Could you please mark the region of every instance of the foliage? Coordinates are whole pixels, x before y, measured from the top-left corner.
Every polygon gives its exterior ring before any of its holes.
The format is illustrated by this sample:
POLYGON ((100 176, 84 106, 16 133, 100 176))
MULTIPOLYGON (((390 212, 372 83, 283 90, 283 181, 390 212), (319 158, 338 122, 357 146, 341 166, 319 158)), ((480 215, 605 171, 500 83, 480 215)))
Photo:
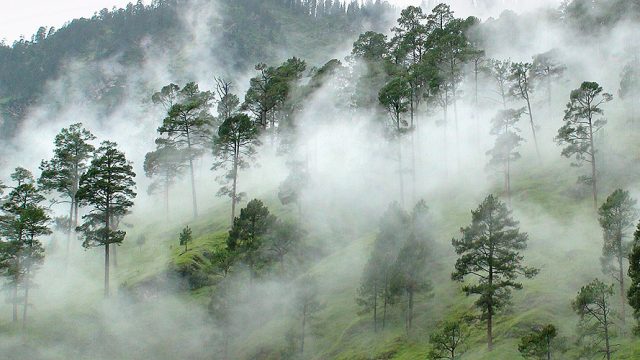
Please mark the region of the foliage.
POLYGON ((444 359, 455 360, 464 354, 465 350, 464 346, 470 334, 469 323, 471 318, 467 317, 463 317, 452 320, 445 321, 438 324, 437 328, 430 336, 429 341, 432 347, 427 358, 434 360, 444 359))
POLYGON ((193 240, 192 231, 190 227, 186 226, 182 231, 179 236, 179 243, 180 245, 185 247, 185 252, 189 251, 188 250, 188 244, 192 242, 193 240))
POLYGON ((613 326, 612 315, 614 314, 610 304, 610 297, 614 294, 613 285, 607 285, 596 278, 588 284, 582 287, 572 304, 572 308, 580 317, 580 322, 578 328, 580 338, 580 342, 584 345, 584 350, 585 354, 601 354, 609 360, 614 350, 614 346, 611 342, 613 335, 613 326))
POLYGON ((519 276, 530 278, 538 273, 537 269, 522 265, 524 258, 520 252, 526 249, 528 234, 520 232, 518 227, 519 223, 511 218, 511 211, 501 202, 490 194, 476 210, 472 211, 472 224, 461 229, 462 237, 458 239, 453 238, 452 243, 459 257, 455 265, 455 271, 452 275, 453 280, 463 282, 468 275, 476 278, 478 282, 471 284, 465 284, 462 288, 466 295, 480 295, 475 304, 482 312, 481 319, 487 320, 488 338, 489 349, 491 350, 492 340, 492 319, 495 313, 504 307, 510 301, 512 289, 522 289, 522 284, 516 281, 519 276))
POLYGON ((232 203, 232 218, 235 217, 235 206, 241 199, 243 194, 237 192, 238 170, 247 168, 249 164, 256 152, 255 148, 261 144, 258 138, 258 130, 247 114, 239 114, 228 118, 221 124, 218 130, 217 136, 213 144, 213 154, 215 158, 213 169, 219 169, 224 168, 228 170, 224 176, 218 179, 223 185, 218 192, 218 196, 230 196, 232 203))
POLYGON ((522 337, 518 346, 518 350, 524 358, 542 360, 550 359, 552 352, 552 341, 557 337, 557 330, 555 326, 551 324, 546 324, 548 325, 534 327, 532 332, 522 337))
MULTIPOLYGON (((636 320, 640 320, 640 223, 639 223, 634 234, 634 238, 629 256, 629 264, 628 274, 631 280, 631 285, 627 292, 628 301, 634 311, 634 316, 636 320)), ((634 329, 635 333, 640 333, 640 326, 636 325, 634 329)))
POLYGON ((250 201, 245 208, 241 209, 239 216, 235 218, 227 240, 227 247, 229 251, 237 253, 240 260, 242 261, 249 267, 252 277, 256 277, 262 267, 269 262, 265 255, 263 246, 266 238, 277 220, 275 216, 271 214, 266 206, 259 200, 255 199, 250 201))

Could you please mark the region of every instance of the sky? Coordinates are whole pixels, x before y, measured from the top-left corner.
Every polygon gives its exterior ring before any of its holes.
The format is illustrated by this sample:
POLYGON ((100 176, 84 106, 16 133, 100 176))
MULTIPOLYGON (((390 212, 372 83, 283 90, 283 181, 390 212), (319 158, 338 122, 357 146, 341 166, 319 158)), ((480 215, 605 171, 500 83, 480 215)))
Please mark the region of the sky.
MULTIPOLYGON (((0 40, 5 39, 9 44, 23 36, 28 39, 34 34, 39 27, 43 26, 59 28, 67 22, 75 18, 86 17, 90 17, 96 12, 104 8, 111 9, 113 6, 122 7, 133 0, 12 0, 0 0, 0 40)), ((146 4, 150 2, 149 0, 143 2, 146 4)))

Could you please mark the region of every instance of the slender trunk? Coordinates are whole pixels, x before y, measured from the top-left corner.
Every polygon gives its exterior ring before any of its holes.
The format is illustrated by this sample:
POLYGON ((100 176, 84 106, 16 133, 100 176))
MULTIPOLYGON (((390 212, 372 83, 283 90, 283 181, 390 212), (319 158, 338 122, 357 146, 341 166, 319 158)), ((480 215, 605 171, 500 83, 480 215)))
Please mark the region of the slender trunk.
POLYGON ((402 207, 403 209, 404 207, 404 187, 402 161, 402 144, 400 134, 398 137, 398 169, 399 183, 400 203, 402 207))
MULTIPOLYGON (((197 200, 195 184, 194 169, 193 158, 190 152, 189 156, 189 161, 190 175, 192 195, 193 209, 193 215, 196 219, 198 215, 197 200)), ((187 136, 187 145, 188 151, 191 152, 191 146, 192 148, 191 141, 188 133, 187 136)))
POLYGON ((232 194, 232 198, 231 219, 231 223, 232 225, 235 217, 235 216, 237 197, 237 188, 238 166, 238 159, 239 155, 237 153, 234 156, 233 167, 233 171, 232 194))
MULTIPOLYGON (((110 294, 109 283, 110 260, 109 258, 110 252, 109 245, 109 232, 111 231, 110 226, 110 209, 107 207, 105 223, 106 222, 105 226, 107 230, 107 233, 105 241, 105 256, 104 269, 105 267, 104 276, 104 298, 108 298, 110 294)), ((106 202, 110 202, 109 198, 106 202)))
POLYGON ((192 193, 193 211, 193 215, 195 219, 198 215, 197 202, 195 184, 194 171, 193 160, 191 157, 189 160, 190 173, 191 187, 192 193))
MULTIPOLYGON (((488 351, 493 351, 493 334, 492 336, 493 324, 492 322, 493 318, 493 312, 492 295, 490 295, 488 300, 487 317, 487 339, 488 351)), ((493 278, 494 274, 493 265, 493 246, 491 246, 489 256, 489 262, 488 283, 488 287, 492 292, 493 286, 493 278)), ((492 237, 492 233, 488 236, 492 237)))
POLYGON ((507 154, 506 169, 506 189, 508 204, 511 205, 511 195, 510 176, 510 154, 507 154))
POLYGON ((307 308, 307 304, 305 304, 303 309, 302 324, 301 343, 301 350, 300 348, 301 357, 304 353, 305 333, 306 321, 307 308))
POLYGON ((527 95, 526 101, 530 120, 530 124, 531 128, 537 155, 539 160, 540 160, 540 154, 538 145, 537 138, 534 121, 533 119, 531 106, 529 97, 527 95))
POLYGON ((110 264, 109 257, 109 244, 105 244, 105 257, 104 268, 105 268, 104 275, 104 298, 108 298, 110 294, 109 286, 109 268, 110 264))
POLYGON ((590 148, 591 163, 592 179, 592 191, 594 204, 594 208, 597 212, 598 204, 597 188, 596 169, 596 163, 595 152, 593 128, 591 118, 589 114, 589 130, 590 136, 589 134, 590 148))
POLYGON ((447 105, 448 101, 448 97, 445 93, 445 104, 443 107, 443 112, 444 122, 443 126, 444 130, 444 154, 445 172, 445 176, 448 177, 448 133, 447 129, 448 125, 448 107, 447 105))
POLYGON ((373 307, 374 327, 374 332, 377 332, 377 297, 378 299, 377 285, 374 285, 374 294, 373 303, 374 301, 373 307))
POLYGON ((547 360, 551 360, 551 344, 550 346, 551 339, 549 335, 548 334, 546 338, 547 352, 547 360))
POLYGON ((18 281, 17 277, 13 284, 12 295, 13 316, 12 322, 17 323, 18 319, 18 281))
POLYGON ((454 122, 456 138, 456 160, 458 171, 460 170, 460 139, 459 135, 458 118, 458 114, 457 101, 455 95, 453 98, 454 118, 454 122))
POLYGON ((229 339, 228 330, 225 329, 224 331, 223 338, 223 360, 227 360, 228 358, 228 347, 229 339))
MULTIPOLYGON (((415 139, 416 135, 416 129, 412 124, 411 135, 411 164, 412 186, 412 203, 415 202, 416 196, 416 147, 415 143, 416 143, 415 139)), ((413 123, 413 118, 412 121, 413 123)))
POLYGON ((28 300, 29 296, 30 284, 29 280, 30 272, 30 265, 29 263, 26 267, 24 283, 25 290, 24 291, 24 298, 23 311, 22 326, 24 330, 26 328, 27 318, 27 313, 29 304, 28 300))
MULTIPOLYGON (((609 337, 609 326, 607 314, 606 305, 603 313, 604 315, 603 320, 604 324, 605 338, 605 348, 606 356, 607 360, 610 360, 611 358, 610 342, 609 337)), ((604 305, 604 300, 603 303, 604 305)))
MULTIPOLYGON (((619 269, 619 283, 620 289, 619 289, 621 305, 621 325, 622 333, 624 336, 625 328, 625 320, 626 316, 625 311, 626 306, 625 289, 623 261, 624 257, 622 246, 619 246, 618 251, 618 257, 617 255, 618 261, 619 269)), ((622 241, 620 233, 619 237, 620 245, 622 241)))
POLYGON ((384 330, 386 325, 387 304, 388 302, 388 276, 389 275, 385 274, 385 283, 383 295, 383 317, 382 330, 384 330))
POLYGON ((71 201, 71 203, 69 213, 69 222, 67 232, 66 246, 65 255, 65 270, 68 265, 70 252, 70 246, 73 228, 74 214, 75 204, 75 200, 72 196, 71 201))
POLYGON ((170 178, 168 173, 166 174, 165 183, 164 195, 165 205, 165 217, 168 224, 169 218, 169 211, 170 213, 169 206, 169 198, 170 178))
POLYGON ((384 330, 386 325, 386 321, 387 305, 387 297, 385 293, 383 301, 383 313, 382 326, 382 330, 384 330))

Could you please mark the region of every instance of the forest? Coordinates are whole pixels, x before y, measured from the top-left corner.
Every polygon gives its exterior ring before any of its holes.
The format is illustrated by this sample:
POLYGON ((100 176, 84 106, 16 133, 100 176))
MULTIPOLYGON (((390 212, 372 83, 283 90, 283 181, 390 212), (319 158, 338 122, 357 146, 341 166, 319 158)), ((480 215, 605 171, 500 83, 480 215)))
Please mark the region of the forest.
POLYGON ((0 352, 9 359, 357 359, 640 359, 640 149, 635 132, 640 130, 640 2, 635 0, 579 0, 542 2, 534 6, 521 1, 419 1, 412 5, 381 1, 293 0, 155 0, 97 12, 91 19, 74 19, 59 29, 42 27, 30 38, 0 44, 0 274, 6 301, 0 305, 0 352))

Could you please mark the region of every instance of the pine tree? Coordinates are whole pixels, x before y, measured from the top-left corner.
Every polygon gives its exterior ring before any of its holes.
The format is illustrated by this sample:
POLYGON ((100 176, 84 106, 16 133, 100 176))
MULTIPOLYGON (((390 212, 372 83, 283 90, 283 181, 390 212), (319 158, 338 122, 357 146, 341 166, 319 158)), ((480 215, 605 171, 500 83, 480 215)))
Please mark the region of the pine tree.
POLYGON ((522 157, 517 150, 523 139, 519 134, 520 130, 517 126, 525 109, 514 110, 516 109, 509 109, 507 110, 501 110, 492 120, 492 125, 491 134, 497 136, 494 148, 486 153, 491 157, 488 166, 494 168, 502 168, 504 176, 504 188, 508 203, 511 204, 511 171, 512 163, 522 157))
POLYGON ((431 349, 428 356, 429 360, 440 360, 444 359, 451 360, 456 360, 465 353, 464 345, 470 335, 469 326, 469 317, 462 317, 445 321, 438 324, 437 328, 430 336, 429 341, 431 345, 431 349))
POLYGON ((585 355, 601 354, 608 360, 610 360, 616 344, 611 344, 613 335, 612 331, 613 323, 612 318, 614 314, 611 307, 609 298, 614 295, 613 285, 607 285, 596 279, 582 287, 572 305, 573 309, 580 317, 580 321, 578 329, 581 343, 585 343, 584 352, 585 355))
POLYGON ((533 76, 533 65, 530 63, 513 63, 511 66, 510 74, 508 79, 510 84, 509 91, 510 96, 514 98, 524 100, 526 104, 527 113, 529 117, 531 130, 537 154, 540 158, 540 154, 537 140, 536 127, 532 111, 532 96, 534 91, 533 76))
POLYGON ((180 246, 184 246, 184 250, 185 254, 188 250, 188 246, 190 242, 191 243, 193 239, 192 232, 191 228, 187 225, 182 231, 179 236, 179 242, 180 246))
POLYGON ((8 279, 8 285, 11 290, 10 300, 13 310, 13 322, 18 322, 18 291, 20 286, 24 288, 23 305, 23 327, 27 321, 27 311, 29 307, 29 292, 34 272, 44 260, 44 249, 39 237, 52 233, 49 227, 50 219, 46 210, 42 205, 45 199, 36 185, 33 177, 29 171, 23 168, 16 168, 11 177, 15 184, 2 204, 0 208, 2 212, 0 216, 0 241, 0 270, 8 279))
POLYGON ((545 360, 551 360, 551 358, 553 347, 552 343, 557 335, 557 330, 554 325, 550 324, 542 326, 537 326, 533 328, 532 332, 522 337, 518 346, 518 350, 524 358, 528 359, 545 360))
POLYGON ((227 247, 229 251, 237 254, 239 258, 249 267, 251 278, 257 277, 260 269, 268 260, 265 256, 264 249, 264 245, 266 238, 272 229, 277 219, 260 200, 255 199, 250 201, 245 208, 241 209, 239 216, 235 218, 227 240, 227 247))
POLYGON ((554 50, 539 54, 533 57, 532 69, 533 73, 533 80, 539 83, 544 83, 546 87, 547 97, 547 106, 550 110, 552 99, 552 82, 562 77, 566 69, 566 66, 560 63, 558 59, 559 57, 558 50, 554 49, 554 50))
POLYGON ((104 296, 108 297, 110 293, 109 278, 109 246, 121 244, 125 238, 126 232, 122 230, 114 229, 113 223, 114 219, 126 215, 134 204, 132 200, 136 197, 134 179, 135 175, 131 163, 125 158, 125 154, 119 151, 115 142, 104 141, 96 151, 93 159, 85 174, 81 177, 79 190, 77 196, 80 206, 92 206, 90 212, 83 216, 84 222, 78 229, 84 234, 83 246, 87 248, 103 246, 105 250, 104 296))
POLYGON ((458 239, 453 238, 452 243, 459 257, 455 265, 455 271, 452 275, 453 280, 463 282, 467 276, 471 276, 479 280, 475 283, 463 285, 463 290, 466 295, 480 295, 475 305, 482 310, 482 319, 487 321, 487 334, 488 348, 491 352, 493 345, 493 319, 495 314, 509 302, 512 289, 519 290, 523 285, 515 280, 520 276, 531 278, 537 274, 539 270, 523 265, 524 257, 519 253, 527 248, 527 233, 521 233, 518 227, 519 223, 511 218, 511 211, 501 202, 490 194, 482 203, 477 210, 472 211, 472 223, 467 227, 461 229, 462 237, 458 239))
MULTIPOLYGON (((640 320, 640 223, 638 223, 634 236, 630 254, 629 255, 629 265, 628 274, 631 280, 631 284, 627 293, 627 299, 634 312, 634 317, 637 321, 640 320)), ((640 333, 640 325, 636 324, 634 331, 636 334, 640 333)))
POLYGON ((374 318, 374 330, 377 331, 378 326, 378 308, 382 306, 382 330, 386 325, 388 307, 396 301, 397 294, 392 287, 393 270, 400 250, 407 238, 411 228, 411 220, 408 214, 396 203, 392 203, 380 220, 379 232, 374 243, 370 258, 363 272, 357 301, 365 313, 372 310, 374 318))
POLYGON ((79 207, 76 197, 78 191, 80 178, 87 168, 88 162, 92 155, 95 148, 90 142, 95 140, 95 136, 89 131, 83 128, 81 123, 77 123, 63 129, 56 136, 54 142, 54 153, 53 158, 47 161, 42 161, 40 167, 42 172, 38 182, 41 188, 47 192, 55 191, 56 192, 69 203, 69 219, 67 231, 66 257, 68 258, 71 236, 72 233, 78 225, 79 207))
POLYGON ((511 71, 512 62, 509 60, 502 60, 490 59, 484 70, 489 74, 495 85, 495 89, 494 92, 499 96, 503 109, 507 110, 507 102, 509 98, 509 79, 511 71))
POLYGON ((196 83, 187 83, 176 95, 174 86, 170 93, 171 101, 165 100, 166 105, 170 105, 167 114, 158 130, 161 135, 166 135, 166 141, 176 148, 185 152, 189 165, 192 193, 193 216, 197 218, 198 212, 195 180, 194 173, 194 160, 203 154, 204 148, 210 144, 211 138, 211 125, 214 117, 208 112, 211 106, 212 94, 206 91, 200 91, 196 83))
POLYGON ((314 278, 304 277, 297 282, 297 290, 294 302, 297 308, 296 313, 301 323, 300 326, 300 356, 304 357, 304 350, 306 335, 306 330, 309 322, 315 319, 317 313, 323 309, 323 305, 318 301, 319 291, 317 283, 314 278))
POLYGON ((258 130, 255 125, 247 115, 243 114, 238 114, 226 119, 220 126, 215 140, 213 146, 213 154, 216 159, 213 165, 213 169, 220 169, 225 168, 229 171, 218 179, 223 185, 218 192, 218 196, 229 196, 231 199, 231 216, 232 222, 235 217, 235 211, 237 203, 241 200, 243 193, 238 192, 238 171, 248 167, 256 152, 256 147, 261 144, 258 138, 258 130))
POLYGON ((171 188, 175 183, 177 178, 181 176, 187 167, 188 157, 185 151, 177 148, 172 142, 165 139, 160 138, 155 140, 157 147, 155 151, 150 152, 146 154, 144 162, 144 170, 147 177, 152 178, 156 178, 149 186, 148 191, 150 194, 159 191, 163 193, 165 205, 165 215, 167 220, 169 220, 170 210, 170 197, 169 193, 171 188))
POLYGON ((619 286, 621 318, 621 324, 624 329, 625 323, 625 310, 626 304, 625 291, 625 261, 627 260, 631 245, 630 241, 626 240, 638 216, 638 212, 635 208, 636 202, 630 195, 628 191, 617 189, 610 195, 602 206, 598 209, 599 218, 599 222, 603 230, 603 237, 604 241, 601 260, 603 273, 611 276, 615 279, 619 286))
POLYGON ((558 131, 556 141, 561 145, 565 146, 562 151, 562 155, 568 158, 575 157, 575 161, 571 166, 581 166, 585 161, 591 164, 591 176, 582 176, 579 181, 592 185, 592 190, 594 209, 598 208, 597 173, 595 135, 608 123, 602 116, 604 112, 602 105, 612 100, 613 96, 607 93, 602 93, 603 89, 597 82, 583 82, 580 88, 573 90, 570 95, 570 100, 565 111, 564 124, 558 131))

